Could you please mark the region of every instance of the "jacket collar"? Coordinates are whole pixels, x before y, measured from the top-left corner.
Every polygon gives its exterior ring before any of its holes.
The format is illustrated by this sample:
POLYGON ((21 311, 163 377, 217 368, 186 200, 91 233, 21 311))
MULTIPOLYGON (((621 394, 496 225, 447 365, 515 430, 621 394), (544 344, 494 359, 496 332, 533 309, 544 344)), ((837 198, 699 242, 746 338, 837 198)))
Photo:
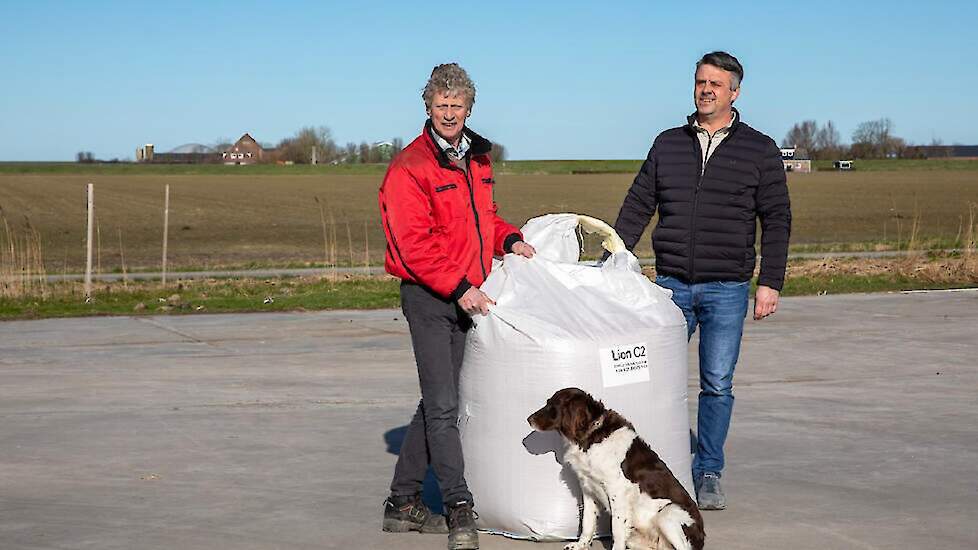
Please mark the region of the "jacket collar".
MULTIPOLYGON (((430 151, 436 158, 441 166, 445 168, 452 168, 455 166, 448 157, 446 153, 441 149, 432 137, 433 128, 430 119, 426 120, 422 134, 427 145, 430 151)), ((492 143, 465 126, 462 132, 470 139, 471 143, 466 157, 469 158, 482 155, 486 155, 492 150, 492 143)))
MULTIPOLYGON (((732 134, 738 129, 741 124, 741 116, 738 110, 732 107, 733 116, 733 120, 729 128, 730 128, 728 134, 732 134)), ((684 127, 688 133, 695 135, 696 131, 694 124, 697 120, 695 111, 687 117, 687 123, 684 127)))

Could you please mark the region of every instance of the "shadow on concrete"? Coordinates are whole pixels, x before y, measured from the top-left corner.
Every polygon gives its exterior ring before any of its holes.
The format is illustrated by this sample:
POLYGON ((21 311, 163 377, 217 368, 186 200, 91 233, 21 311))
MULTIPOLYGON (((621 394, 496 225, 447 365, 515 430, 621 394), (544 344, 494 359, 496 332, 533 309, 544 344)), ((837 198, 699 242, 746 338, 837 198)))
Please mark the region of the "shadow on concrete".
MULTIPOLYGON (((435 513, 440 514, 444 514, 444 505, 442 501, 440 490, 432 469, 429 465, 423 484, 422 493, 422 498, 425 504, 435 513)), ((398 456, 409 425, 405 425, 389 430, 384 433, 384 440, 387 447, 387 452, 398 456)))

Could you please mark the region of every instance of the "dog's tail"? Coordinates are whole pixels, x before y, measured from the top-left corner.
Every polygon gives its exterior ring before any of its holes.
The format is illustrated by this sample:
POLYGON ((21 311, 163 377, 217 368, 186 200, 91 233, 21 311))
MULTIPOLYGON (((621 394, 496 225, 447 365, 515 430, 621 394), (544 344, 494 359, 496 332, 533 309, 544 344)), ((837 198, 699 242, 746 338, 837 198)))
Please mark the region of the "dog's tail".
POLYGON ((689 513, 677 504, 671 503, 661 509, 654 519, 660 533, 675 550, 703 550, 705 535, 701 524, 694 520, 689 513))

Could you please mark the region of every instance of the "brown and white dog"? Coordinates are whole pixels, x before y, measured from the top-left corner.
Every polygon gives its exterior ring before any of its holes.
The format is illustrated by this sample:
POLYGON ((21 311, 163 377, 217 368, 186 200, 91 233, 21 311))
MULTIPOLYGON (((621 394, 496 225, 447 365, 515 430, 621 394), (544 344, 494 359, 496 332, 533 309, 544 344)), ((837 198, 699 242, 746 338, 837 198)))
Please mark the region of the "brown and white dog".
POLYGON ((566 388, 556 392, 543 407, 528 417, 529 424, 538 431, 557 430, 568 443, 565 460, 578 477, 583 495, 582 525, 580 539, 566 546, 565 550, 583 550, 589 548, 597 530, 598 502, 612 514, 613 550, 644 548, 659 550, 703 549, 705 535, 702 517, 696 504, 658 455, 638 436, 631 423, 582 390, 575 388, 566 388))

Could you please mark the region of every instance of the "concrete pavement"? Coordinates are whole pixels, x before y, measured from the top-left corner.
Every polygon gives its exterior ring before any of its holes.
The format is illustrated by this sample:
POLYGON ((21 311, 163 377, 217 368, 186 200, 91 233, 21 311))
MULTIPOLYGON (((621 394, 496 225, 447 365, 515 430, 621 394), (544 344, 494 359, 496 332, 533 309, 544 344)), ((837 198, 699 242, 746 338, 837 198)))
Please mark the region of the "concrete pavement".
MULTIPOLYGON (((406 327, 399 311, 98 318, 0 323, 0 549, 198 549, 444 548, 443 536, 381 534, 378 525, 400 435, 416 404, 418 389, 406 327)), ((833 296, 785 299, 774 319, 748 323, 736 387, 737 400, 724 480, 730 502, 728 511, 705 513, 708 549, 806 549, 976 548, 978 536, 978 292, 833 296)), ((485 549, 556 549, 563 545, 530 543, 482 535, 485 549)))

